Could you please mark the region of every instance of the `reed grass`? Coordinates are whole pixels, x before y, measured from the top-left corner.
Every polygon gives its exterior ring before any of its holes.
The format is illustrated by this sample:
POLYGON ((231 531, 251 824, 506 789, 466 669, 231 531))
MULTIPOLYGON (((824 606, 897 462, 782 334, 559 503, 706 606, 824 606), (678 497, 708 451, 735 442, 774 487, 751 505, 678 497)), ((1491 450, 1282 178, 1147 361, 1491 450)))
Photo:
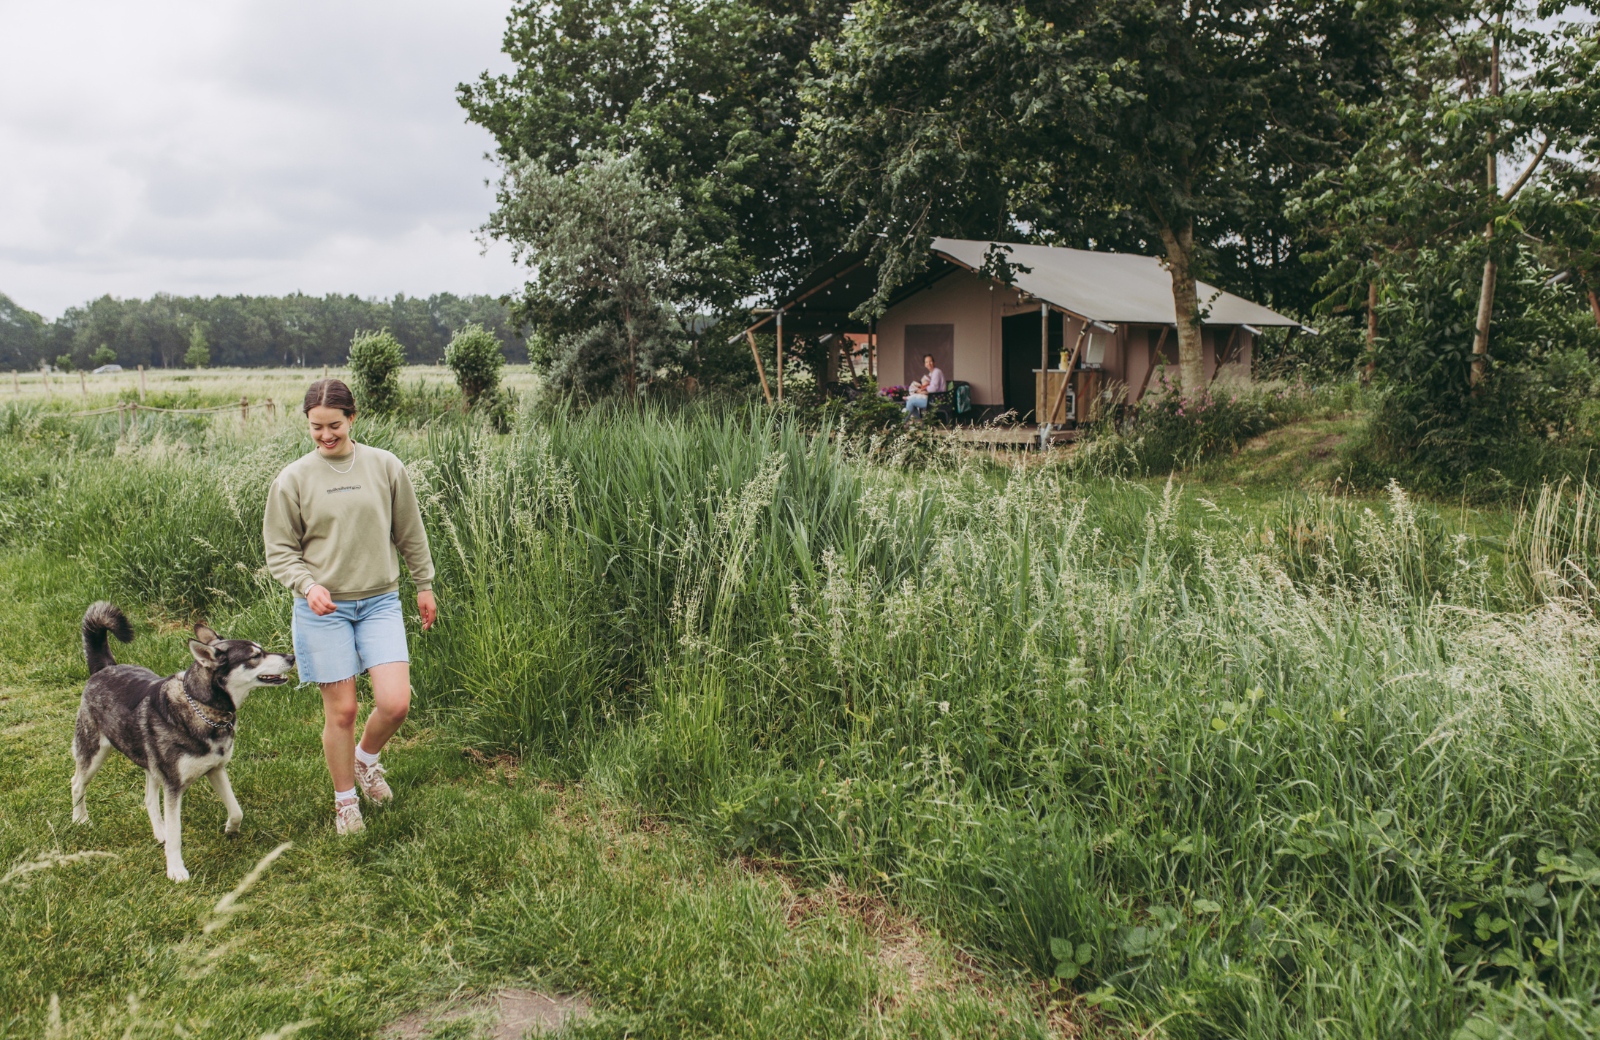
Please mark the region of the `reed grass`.
MULTIPOLYGON (((1595 916, 1600 760, 1591 582, 1599 546, 1591 488, 1548 488, 1501 542, 1475 537, 1392 486, 1386 499, 1349 501, 1294 494, 1260 515, 1233 514, 1182 488, 975 462, 915 473, 874 464, 843 439, 803 431, 763 413, 726 408, 604 409, 531 415, 507 438, 464 425, 389 435, 422 491, 439 566, 444 622, 416 645, 420 707, 549 775, 583 778, 614 796, 697 825, 724 845, 884 891, 993 959, 1057 981, 1059 1000, 1152 1036, 1220 1037, 1588 1036, 1600 1021, 1600 934, 1595 916)), ((41 475, 35 447, 7 447, 28 500, 0 518, 0 538, 37 538, 98 553, 109 591, 182 609, 277 596, 254 573, 260 485, 297 447, 290 436, 262 443, 206 441, 207 479, 196 486, 191 453, 86 445, 41 475)))

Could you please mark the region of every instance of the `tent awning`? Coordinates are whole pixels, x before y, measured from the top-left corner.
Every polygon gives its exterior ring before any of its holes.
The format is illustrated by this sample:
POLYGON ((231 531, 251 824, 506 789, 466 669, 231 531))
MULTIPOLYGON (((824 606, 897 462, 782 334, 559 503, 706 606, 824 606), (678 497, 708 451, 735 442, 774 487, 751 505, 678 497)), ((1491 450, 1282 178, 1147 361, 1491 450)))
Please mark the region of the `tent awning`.
MULTIPOLYGON (((1082 317, 1111 324, 1174 325, 1176 318, 1170 274, 1157 257, 1056 247, 935 238, 932 253, 970 270, 979 269, 992 248, 1002 248, 1015 273, 1013 285, 1024 293, 1082 317)), ((1237 325, 1295 327, 1301 323, 1257 304, 1199 281, 1196 289, 1204 325, 1237 325)))
MULTIPOLYGON (((1082 318, 1111 325, 1129 324, 1174 325, 1176 321, 1170 275, 1158 258, 1130 254, 937 237, 932 243, 927 270, 891 296, 890 307, 960 270, 979 271, 993 249, 1004 250, 1014 275, 1012 285, 1022 293, 1082 318)), ((814 272, 777 307, 784 312, 785 331, 802 334, 867 331, 866 324, 849 316, 876 291, 876 275, 863 254, 843 254, 814 272)), ((1202 283, 1196 283, 1203 324, 1212 326, 1301 327, 1299 322, 1243 298, 1202 283)), ((745 331, 752 332, 770 324, 775 316, 768 313, 745 331)))

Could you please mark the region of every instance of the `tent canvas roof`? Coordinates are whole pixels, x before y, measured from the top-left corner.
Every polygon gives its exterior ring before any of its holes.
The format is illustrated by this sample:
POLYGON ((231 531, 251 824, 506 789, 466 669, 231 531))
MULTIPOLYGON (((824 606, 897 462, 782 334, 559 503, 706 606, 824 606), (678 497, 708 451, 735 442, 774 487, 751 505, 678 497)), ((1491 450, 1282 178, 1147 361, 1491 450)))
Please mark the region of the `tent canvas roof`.
MULTIPOLYGON (((1170 273, 1156 257, 1055 247, 941 238, 934 238, 932 252, 972 271, 981 268, 992 247, 1007 249, 1007 259, 1015 271, 1013 284, 1021 291, 1081 317, 1112 324, 1174 324, 1176 319, 1170 273)), ((1299 326, 1299 322, 1250 301, 1200 282, 1196 284, 1205 325, 1299 326)))
MULTIPOLYGON (((931 286, 957 269, 978 270, 993 247, 1009 249, 1009 261, 1015 270, 1014 284, 1020 291, 1076 315, 1110 324, 1175 324, 1170 275, 1157 258, 1129 254, 937 237, 933 242, 927 271, 891 295, 892 306, 931 286)), ((866 326, 848 315, 876 291, 876 275, 861 254, 844 254, 813 272, 780 306, 788 309, 787 326, 793 332, 866 331, 866 326)), ((1204 325, 1296 326, 1300 323, 1260 305, 1197 282, 1200 306, 1208 309, 1204 325)), ((771 315, 757 321, 752 328, 768 325, 771 315)))

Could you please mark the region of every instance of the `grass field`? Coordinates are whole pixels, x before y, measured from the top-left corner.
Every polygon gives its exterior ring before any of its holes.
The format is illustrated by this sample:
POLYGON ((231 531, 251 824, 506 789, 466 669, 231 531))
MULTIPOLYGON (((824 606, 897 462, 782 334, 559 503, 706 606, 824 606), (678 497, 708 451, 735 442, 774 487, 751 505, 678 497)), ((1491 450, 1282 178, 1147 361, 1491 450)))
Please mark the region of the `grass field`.
MULTIPOLYGON (((142 378, 135 369, 100 375, 89 373, 13 373, 0 376, 0 404, 25 403, 84 409, 105 407, 121 400, 139 400, 142 384, 147 404, 188 399, 209 405, 238 402, 241 397, 248 398, 259 409, 268 398, 292 413, 310 380, 321 377, 321 368, 284 368, 258 369, 209 368, 203 369, 148 369, 142 378)), ((403 382, 408 388, 420 384, 431 389, 453 386, 453 374, 441 364, 405 368, 403 382)), ((504 384, 520 392, 536 387, 538 378, 527 365, 514 365, 504 368, 504 384)), ((349 380, 349 370, 335 367, 328 370, 328 375, 349 380)))
POLYGON ((206 795, 189 815, 192 887, 166 886, 125 763, 95 781, 92 831, 69 826, 65 741, 83 670, 72 627, 88 600, 108 595, 147 621, 126 658, 177 667, 176 623, 197 616, 273 644, 285 643, 288 600, 260 575, 259 508, 271 473, 305 448, 293 429, 161 417, 136 437, 109 419, 60 420, 25 405, 0 430, 0 583, 18 618, 5 635, 2 862, 26 866, 50 854, 113 853, 28 872, 4 883, 0 1018, 15 1035, 44 1035, 54 993, 69 1035, 123 1035, 134 995, 150 1031, 252 1036, 314 1017, 302 1035, 366 1036, 409 1008, 509 983, 587 995, 599 1010, 582 1035, 1368 1037, 1588 1036, 1600 1029, 1600 941, 1594 917, 1597 733, 1592 578, 1600 546, 1587 489, 1490 512, 1323 494, 1316 468, 1346 429, 1337 418, 1263 437, 1199 484, 1071 479, 1067 468, 975 456, 915 472, 877 468, 842 444, 739 409, 531 414, 505 438, 456 420, 368 427, 357 436, 399 452, 421 491, 440 573, 442 624, 413 643, 418 706, 393 757, 402 801, 352 844, 332 838, 308 691, 270 691, 249 702, 236 768, 246 834, 229 842, 206 795), (213 941, 203 922, 260 857, 286 839, 293 843, 213 941))

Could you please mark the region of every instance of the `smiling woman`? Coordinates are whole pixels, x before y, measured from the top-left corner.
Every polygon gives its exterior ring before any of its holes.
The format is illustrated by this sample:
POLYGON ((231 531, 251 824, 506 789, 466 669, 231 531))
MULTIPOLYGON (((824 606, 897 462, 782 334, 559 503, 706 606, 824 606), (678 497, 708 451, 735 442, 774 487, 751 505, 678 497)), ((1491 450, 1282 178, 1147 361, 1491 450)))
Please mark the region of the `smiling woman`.
POLYGON ((335 378, 312 383, 302 405, 316 449, 282 470, 269 491, 263 527, 267 564, 274 578, 294 591, 293 635, 301 678, 320 685, 325 706, 324 751, 335 789, 335 826, 341 835, 364 830, 356 789, 376 803, 393 797, 378 755, 406 718, 410 704, 409 657, 398 591, 399 573, 396 549, 404 558, 418 589, 417 604, 426 630, 437 616, 432 584, 434 569, 417 499, 403 464, 390 452, 355 442, 351 436, 357 408, 348 385, 335 378), (355 678, 364 671, 371 677, 374 703, 358 748, 353 732, 358 710, 355 678))

